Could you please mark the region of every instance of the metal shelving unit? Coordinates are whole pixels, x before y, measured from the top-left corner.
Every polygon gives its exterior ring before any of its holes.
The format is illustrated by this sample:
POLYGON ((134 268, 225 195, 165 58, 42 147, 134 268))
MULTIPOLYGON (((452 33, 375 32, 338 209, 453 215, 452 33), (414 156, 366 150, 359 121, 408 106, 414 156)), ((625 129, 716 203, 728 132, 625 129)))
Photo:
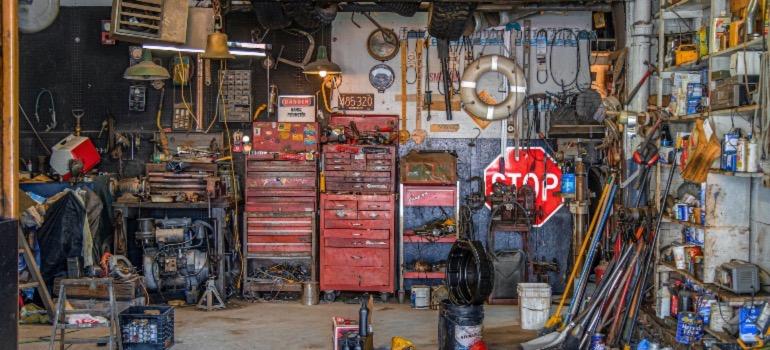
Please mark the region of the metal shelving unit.
POLYGON ((410 207, 453 207, 455 224, 459 220, 460 198, 460 183, 458 180, 455 185, 422 185, 399 184, 399 264, 399 301, 403 300, 405 293, 405 280, 418 279, 444 279, 446 274, 442 271, 419 272, 407 270, 404 251, 404 244, 453 244, 459 237, 459 229, 454 235, 441 237, 426 237, 415 235, 414 231, 405 227, 405 208, 410 207))

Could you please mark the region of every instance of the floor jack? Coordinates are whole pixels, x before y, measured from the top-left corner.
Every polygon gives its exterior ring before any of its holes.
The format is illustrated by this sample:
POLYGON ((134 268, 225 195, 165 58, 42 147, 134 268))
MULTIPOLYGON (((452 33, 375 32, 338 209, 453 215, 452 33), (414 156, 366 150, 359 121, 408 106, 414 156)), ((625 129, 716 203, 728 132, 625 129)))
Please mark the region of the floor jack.
POLYGON ((206 311, 210 311, 225 308, 225 304, 218 291, 216 287, 214 278, 209 278, 206 284, 206 289, 204 293, 201 297, 198 302, 197 307, 206 311))

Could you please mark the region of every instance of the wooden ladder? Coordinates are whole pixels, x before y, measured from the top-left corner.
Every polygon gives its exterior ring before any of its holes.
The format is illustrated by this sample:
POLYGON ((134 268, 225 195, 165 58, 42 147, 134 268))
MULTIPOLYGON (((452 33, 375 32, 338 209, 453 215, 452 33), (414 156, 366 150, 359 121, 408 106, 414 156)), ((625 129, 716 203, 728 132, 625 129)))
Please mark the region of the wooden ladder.
POLYGON ((58 340, 60 344, 60 350, 65 350, 65 344, 78 344, 91 343, 102 344, 107 343, 110 350, 114 349, 117 344, 117 349, 122 350, 122 343, 120 337, 120 330, 118 324, 118 316, 112 278, 83 278, 81 279, 65 279, 61 280, 59 293, 49 346, 49 350, 53 350, 56 342, 56 334, 58 329, 60 334, 58 340), (66 309, 67 301, 66 291, 68 286, 87 286, 92 289, 95 289, 99 286, 106 286, 109 297, 109 306, 105 309, 66 309), (95 338, 81 338, 65 339, 66 330, 71 329, 86 329, 89 328, 108 328, 109 335, 95 338), (94 316, 102 316, 108 319, 108 323, 84 324, 68 324, 65 316, 74 314, 88 314, 94 316))
POLYGON ((50 320, 53 320, 54 316, 54 306, 53 301, 41 274, 34 256, 24 234, 23 233, 21 227, 18 227, 19 254, 23 254, 28 270, 29 270, 32 281, 27 283, 22 283, 17 286, 19 290, 30 288, 36 288, 40 296, 47 311, 50 320))

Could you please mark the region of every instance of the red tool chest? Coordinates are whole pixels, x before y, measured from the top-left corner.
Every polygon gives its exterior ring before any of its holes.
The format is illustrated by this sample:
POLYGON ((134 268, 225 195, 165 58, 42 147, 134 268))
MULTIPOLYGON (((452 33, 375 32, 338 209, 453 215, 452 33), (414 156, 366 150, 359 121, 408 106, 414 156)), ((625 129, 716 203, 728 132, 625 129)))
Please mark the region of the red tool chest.
MULTIPOLYGON (((318 191, 317 134, 318 126, 314 123, 278 123, 260 122, 254 124, 253 152, 246 157, 245 171, 244 248, 246 257, 251 263, 249 267, 280 262, 303 263, 311 270, 311 280, 317 280, 315 267, 317 239, 317 195, 318 191)), ((268 291, 276 288, 274 281, 264 281, 248 278, 243 288, 252 291, 268 291)), ((279 288, 284 291, 301 291, 301 284, 288 284, 279 288)))
POLYGON ((396 155, 396 146, 368 146, 360 145, 328 144, 323 146, 323 164, 325 183, 325 192, 362 193, 395 193, 396 155))
POLYGON ((325 291, 376 291, 386 293, 392 293, 394 289, 395 246, 394 241, 395 223, 394 218, 395 194, 321 194, 321 210, 320 288, 325 291))

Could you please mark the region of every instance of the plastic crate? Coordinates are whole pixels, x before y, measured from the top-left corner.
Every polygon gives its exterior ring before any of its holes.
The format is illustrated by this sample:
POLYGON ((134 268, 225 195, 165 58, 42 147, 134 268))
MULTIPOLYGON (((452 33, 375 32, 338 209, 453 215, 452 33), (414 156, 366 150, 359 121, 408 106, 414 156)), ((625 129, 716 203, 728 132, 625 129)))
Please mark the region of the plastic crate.
POLYGON ((119 317, 122 343, 124 350, 147 350, 168 349, 174 345, 174 311, 173 307, 167 306, 132 306, 120 313, 119 317))

